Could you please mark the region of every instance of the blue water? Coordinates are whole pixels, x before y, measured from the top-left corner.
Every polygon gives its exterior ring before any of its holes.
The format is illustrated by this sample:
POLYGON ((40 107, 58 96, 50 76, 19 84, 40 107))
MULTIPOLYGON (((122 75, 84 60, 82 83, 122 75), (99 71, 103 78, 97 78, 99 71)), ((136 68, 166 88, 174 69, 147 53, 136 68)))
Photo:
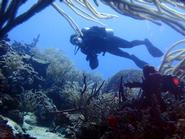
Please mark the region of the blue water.
MULTIPOLYGON (((106 53, 105 56, 99 56, 99 66, 96 70, 91 70, 88 63, 85 59, 86 56, 79 51, 76 56, 74 53, 74 47, 69 41, 70 35, 75 33, 74 32, 65 19, 58 14, 53 7, 49 6, 49 7, 34 16, 26 22, 20 25, 10 32, 9 35, 10 39, 27 43, 31 42, 33 38, 40 34, 40 40, 37 46, 41 48, 56 48, 62 50, 66 56, 70 58, 70 59, 77 68, 86 71, 94 72, 98 74, 102 75, 103 78, 107 78, 113 75, 119 71, 123 69, 138 69, 138 67, 130 60, 112 55, 106 53)), ((167 48, 175 42, 183 38, 183 36, 164 24, 161 26, 159 26, 147 21, 142 21, 133 19, 116 13, 109 7, 101 4, 97 9, 104 12, 116 14, 120 17, 106 20, 99 20, 103 23, 114 30, 115 35, 130 41, 137 39, 142 40, 148 38, 153 44, 159 48, 164 52, 168 49, 167 48)), ((137 56, 148 63, 157 67, 160 66, 161 58, 152 58, 147 51, 144 46, 139 46, 138 48, 124 49, 126 51, 137 56)), ((73 18, 80 27, 81 28, 86 27, 90 27, 98 24, 84 19, 78 16, 65 5, 60 3, 60 7, 73 18)), ((34 1, 30 1, 25 4, 19 12, 21 13, 29 7, 34 1)))

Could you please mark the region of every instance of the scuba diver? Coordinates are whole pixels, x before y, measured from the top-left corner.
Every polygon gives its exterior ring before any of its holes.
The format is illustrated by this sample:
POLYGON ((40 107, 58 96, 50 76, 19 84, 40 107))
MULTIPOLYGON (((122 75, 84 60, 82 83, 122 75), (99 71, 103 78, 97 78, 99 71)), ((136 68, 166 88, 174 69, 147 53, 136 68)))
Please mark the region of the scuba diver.
POLYGON ((108 29, 103 27, 94 26, 90 28, 85 28, 81 30, 83 35, 81 36, 80 36, 76 34, 71 35, 70 40, 70 42, 74 45, 79 47, 77 48, 82 50, 80 51, 86 55, 87 55, 86 60, 89 61, 89 67, 90 65, 91 69, 94 69, 98 67, 98 60, 97 55, 101 53, 103 53, 104 56, 106 52, 107 52, 114 55, 122 57, 127 58, 133 61, 138 67, 143 68, 143 66, 147 64, 146 62, 141 60, 134 55, 130 55, 130 54, 121 50, 120 48, 130 48, 141 45, 145 45, 150 54, 154 57, 161 57, 163 54, 159 49, 152 45, 150 41, 148 39, 142 40, 140 40, 128 41, 118 37, 113 34, 113 30, 112 29, 108 29))

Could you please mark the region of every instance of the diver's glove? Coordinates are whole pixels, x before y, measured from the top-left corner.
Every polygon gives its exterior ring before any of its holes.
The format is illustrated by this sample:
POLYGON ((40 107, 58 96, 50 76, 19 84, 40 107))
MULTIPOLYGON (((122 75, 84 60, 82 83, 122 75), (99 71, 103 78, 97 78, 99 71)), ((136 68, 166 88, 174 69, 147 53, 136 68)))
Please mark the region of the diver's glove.
POLYGON ((102 55, 103 56, 105 56, 106 51, 104 51, 102 55))
POLYGON ((91 69, 93 69, 97 68, 99 64, 98 60, 97 55, 87 55, 86 60, 89 61, 89 65, 91 69))

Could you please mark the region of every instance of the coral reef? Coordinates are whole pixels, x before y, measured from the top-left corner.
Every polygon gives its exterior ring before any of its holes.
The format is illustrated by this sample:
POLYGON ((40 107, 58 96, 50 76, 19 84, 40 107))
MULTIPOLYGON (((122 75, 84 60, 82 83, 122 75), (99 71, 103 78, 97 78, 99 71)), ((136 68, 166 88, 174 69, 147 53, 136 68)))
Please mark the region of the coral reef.
POLYGON ((8 88, 8 83, 6 78, 3 74, 1 70, 0 71, 0 92, 5 92, 8 88))
POLYGON ((0 136, 11 138, 31 138, 23 132, 39 139, 44 137, 53 138, 65 138, 84 139, 145 139, 168 139, 181 138, 185 137, 184 129, 185 121, 185 115, 184 110, 185 106, 184 95, 185 88, 183 84, 184 76, 180 76, 173 70, 184 70, 184 50, 170 53, 165 57, 165 61, 162 65, 161 72, 159 72, 153 67, 144 68, 143 73, 138 70, 124 70, 119 72, 107 81, 103 81, 101 77, 77 70, 69 60, 60 52, 52 49, 41 52, 35 49, 38 38, 32 42, 34 43, 26 44, 15 42, 13 46, 5 41, 0 43, 4 45, 2 48, 2 54, 0 57, 0 114, 13 120, 20 125, 22 131, 18 131, 19 135, 15 134, 16 128, 10 128, 5 121, 0 119, 0 136), (175 75, 164 75, 167 68, 163 68, 167 65, 174 71, 168 73, 175 75), (181 63, 178 66, 171 65, 171 60, 176 59, 181 63), (174 54, 178 54, 176 58, 174 54), (139 87, 136 89, 131 87, 139 87))
POLYGON ((51 82, 61 82, 61 84, 67 79, 68 79, 69 76, 73 76, 69 74, 73 73, 72 72, 73 66, 71 62, 59 51, 57 51, 54 49, 48 49, 42 54, 41 55, 42 59, 43 59, 49 62, 50 64, 47 69, 47 78, 48 78, 47 80, 51 82))
POLYGON ((2 40, 0 40, 0 56, 1 56, 7 53, 7 52, 9 48, 9 46, 6 41, 2 40))
POLYGON ((32 112, 36 114, 37 117, 39 122, 42 124, 50 124, 50 121, 51 123, 53 118, 54 118, 51 113, 56 111, 57 109, 55 105, 53 104, 52 100, 48 98, 44 92, 40 91, 35 91, 35 92, 31 90, 30 90, 26 92, 25 92, 21 95, 24 111, 32 112))
MULTIPOLYGON (((116 108, 114 105, 115 110, 107 116, 107 123, 105 119, 103 124, 102 122, 98 123, 96 122, 96 126, 89 125, 82 129, 83 132, 80 133, 80 138, 89 138, 89 134, 95 133, 95 136, 90 136, 94 139, 130 139, 128 138, 137 139, 142 139, 149 138, 154 139, 159 138, 159 139, 179 137, 184 137, 184 133, 179 127, 183 128, 184 124, 184 114, 183 110, 184 106, 184 98, 177 100, 172 94, 162 95, 162 92, 158 92, 163 90, 157 89, 162 87, 158 86, 159 83, 165 84, 165 82, 155 80, 160 74, 149 66, 144 69, 145 80, 143 80, 144 86, 142 86, 142 82, 137 82, 139 83, 134 82, 125 84, 125 85, 130 84, 136 86, 140 86, 143 90, 142 94, 139 98, 131 99, 133 100, 125 99, 128 101, 122 101, 116 108), (145 70, 150 73, 146 74, 145 70)), ((163 76, 159 77, 163 79, 163 76)))
MULTIPOLYGON (((35 38, 34 38, 30 44, 17 42, 15 40, 13 43, 11 46, 11 47, 14 51, 14 53, 15 51, 17 56, 21 57, 22 65, 30 65, 30 69, 32 67, 34 70, 35 71, 37 72, 39 76, 45 77, 46 76, 46 72, 49 64, 49 62, 44 60, 40 58, 37 58, 37 54, 38 55, 36 51, 37 51, 37 50, 36 46, 39 40, 40 35, 39 35, 35 38)), ((18 61, 20 61, 19 58, 18 61)), ((11 60, 10 63, 12 63, 11 60)), ((15 57, 14 55, 13 57, 15 57)), ((16 66, 16 63, 15 64, 16 66)))
POLYGON ((4 64, 5 64, 2 68, 4 72, 3 72, 6 77, 8 78, 8 82, 13 86, 9 87, 12 89, 15 89, 15 91, 20 92, 22 86, 26 89, 32 88, 34 86, 36 88, 42 83, 42 79, 39 77, 37 72, 28 64, 24 63, 22 57, 16 53, 10 53, 8 52, 6 56, 4 58, 4 64), (17 90, 18 88, 20 90, 17 90))
MULTIPOLYGON (((42 74, 40 76, 36 70, 35 72, 34 66, 31 65, 31 59, 30 62, 25 62, 25 56, 24 56, 15 50, 10 46, 9 45, 10 49, 5 55, 1 56, 0 61, 1 70, 2 74, 7 78, 5 80, 8 82, 10 91, 9 92, 21 93, 23 89, 29 89, 38 88, 43 83, 42 74)), ((39 65, 42 67, 42 64, 39 65)), ((15 44, 14 47, 15 49, 15 44)))

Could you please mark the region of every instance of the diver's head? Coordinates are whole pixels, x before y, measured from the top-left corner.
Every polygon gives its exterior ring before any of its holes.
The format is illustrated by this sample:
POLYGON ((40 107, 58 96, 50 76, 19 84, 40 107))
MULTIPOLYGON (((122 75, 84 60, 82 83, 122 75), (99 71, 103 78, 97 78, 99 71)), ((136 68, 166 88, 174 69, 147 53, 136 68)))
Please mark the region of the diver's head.
POLYGON ((71 35, 70 40, 70 42, 74 45, 78 45, 82 43, 82 39, 79 35, 73 34, 75 35, 71 35))

